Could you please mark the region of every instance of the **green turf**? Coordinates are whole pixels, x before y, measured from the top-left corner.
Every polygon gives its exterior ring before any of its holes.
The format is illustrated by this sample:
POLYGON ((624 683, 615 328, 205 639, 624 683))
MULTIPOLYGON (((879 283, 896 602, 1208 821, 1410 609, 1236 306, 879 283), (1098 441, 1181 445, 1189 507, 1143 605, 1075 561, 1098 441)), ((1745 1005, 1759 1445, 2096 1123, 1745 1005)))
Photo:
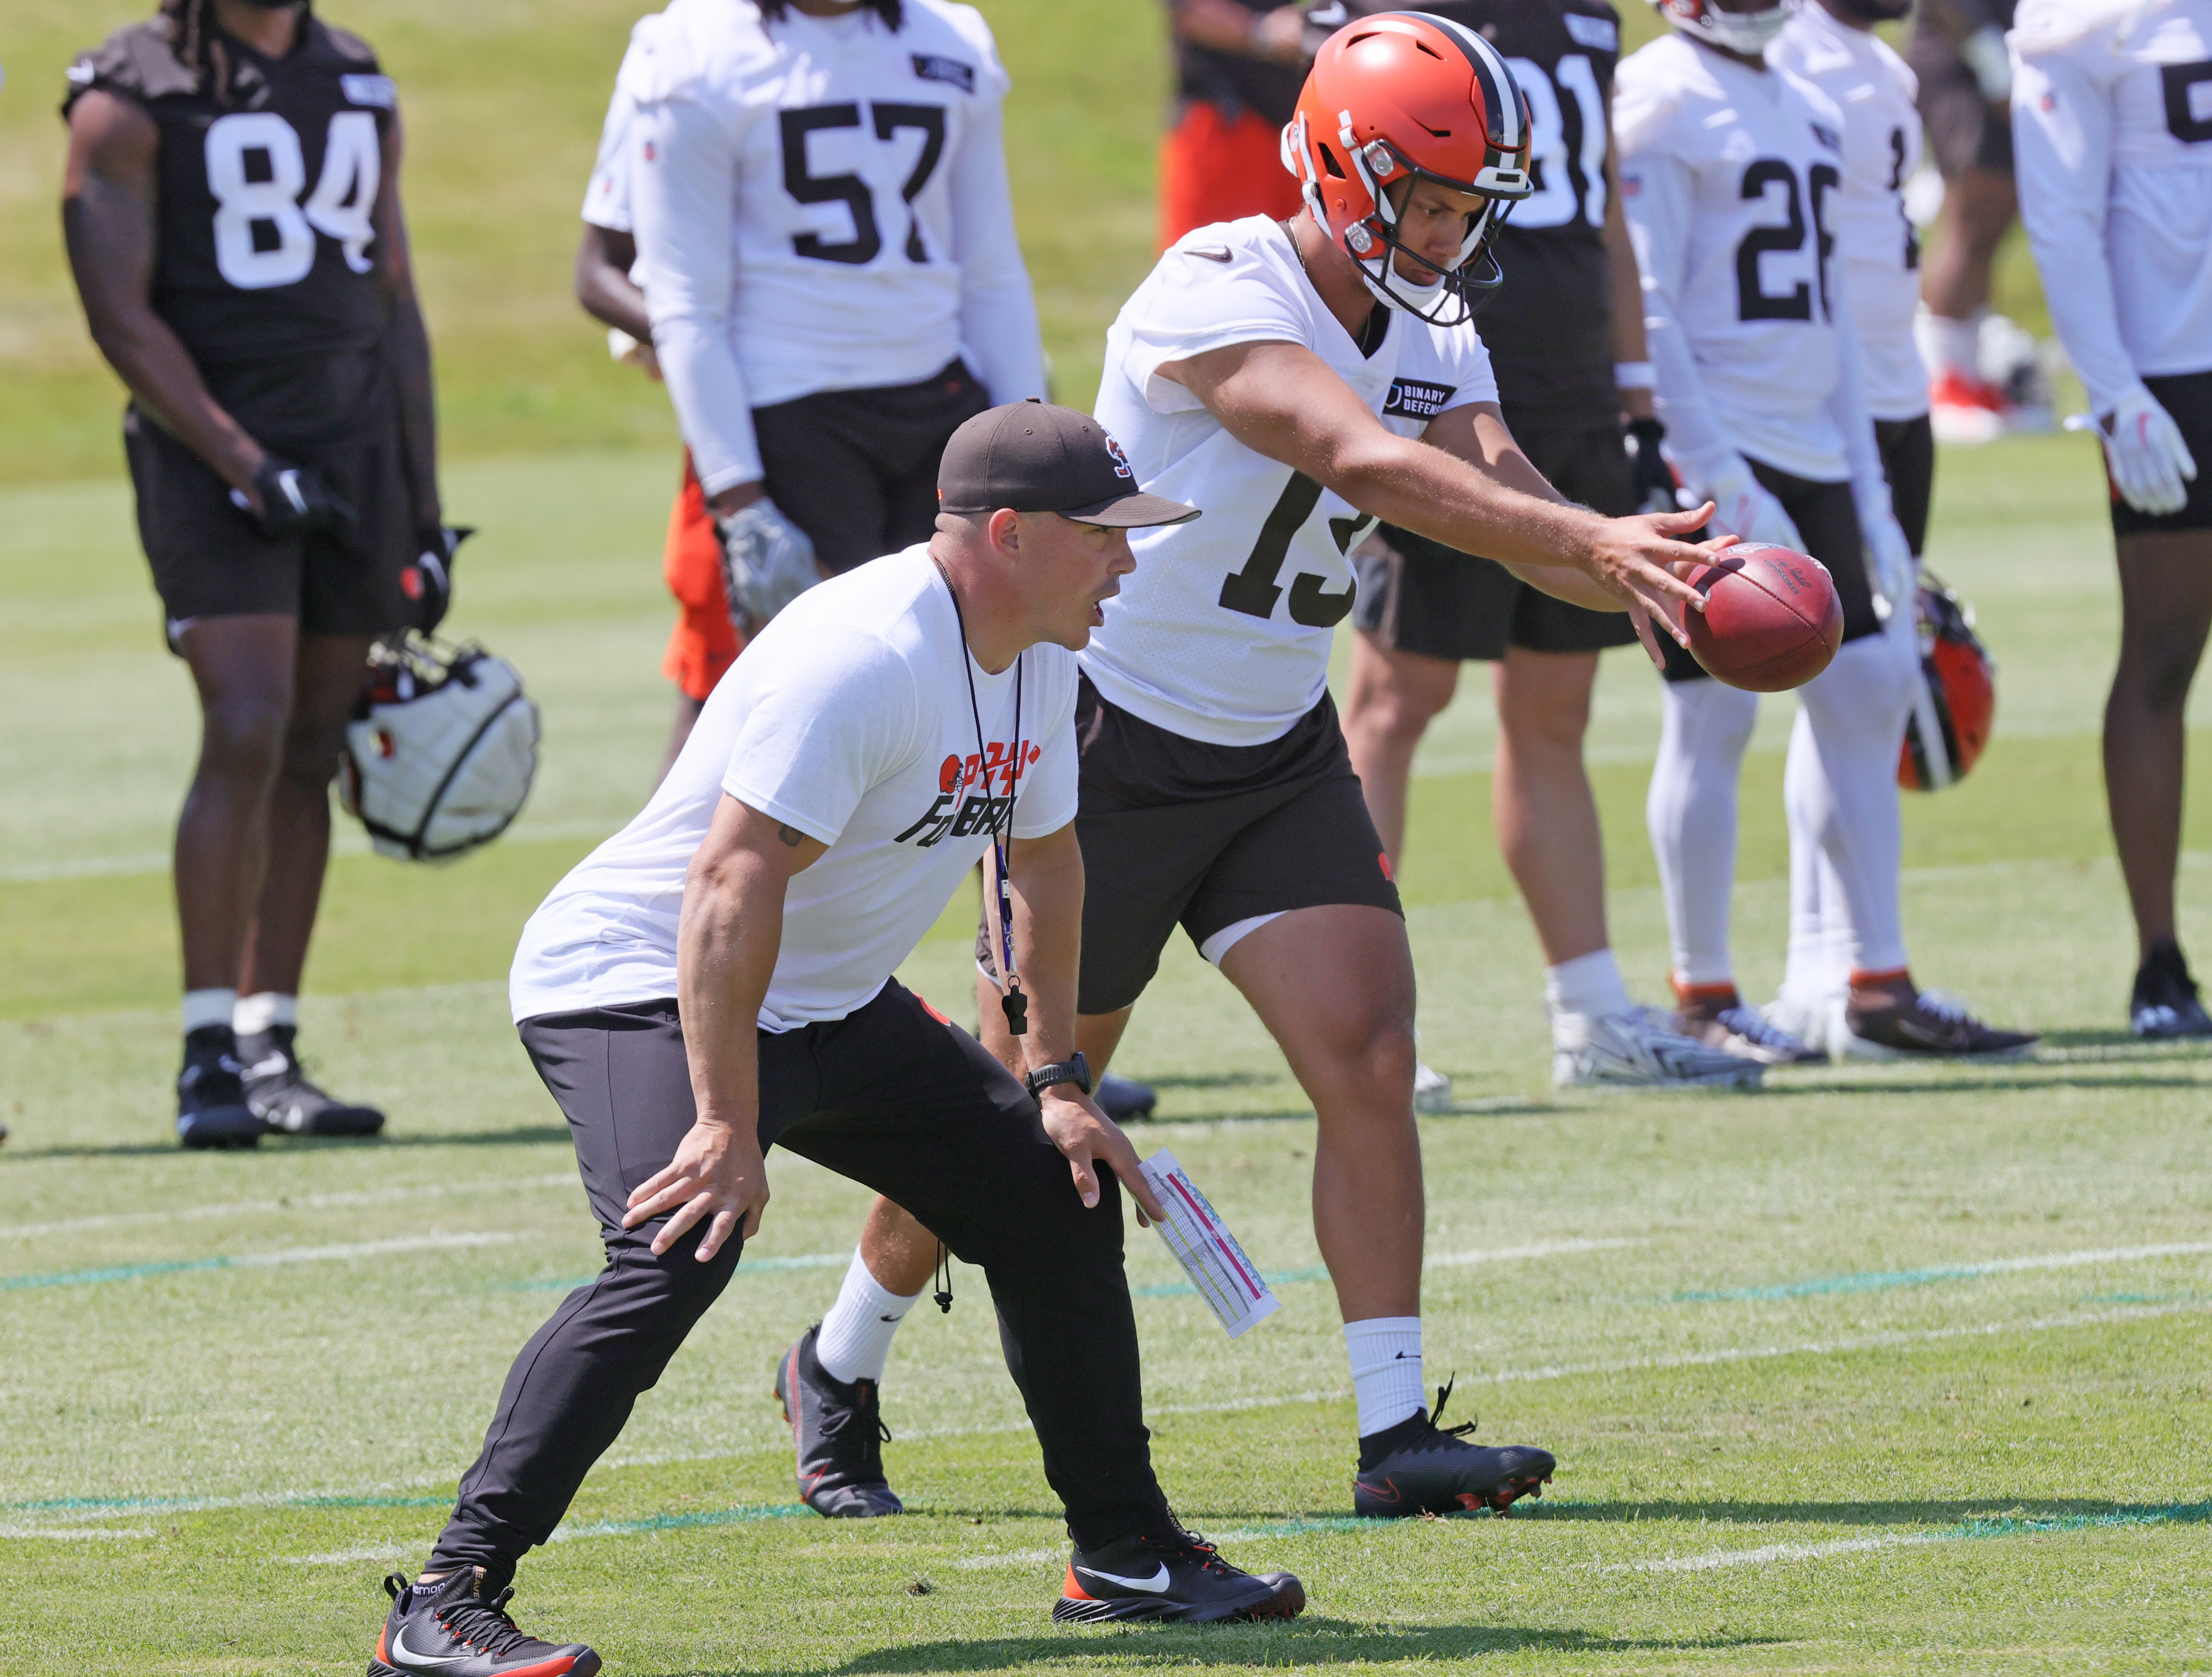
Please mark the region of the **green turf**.
MULTIPOLYGON (((1130 1246, 1161 1468, 1181 1509, 1248 1561, 1299 1571, 1315 1605, 1297 1626, 1118 1636, 1048 1630, 1059 1534, 973 1271, 951 1316, 913 1319, 890 1368, 889 1463, 917 1512, 895 1523, 833 1527, 798 1513, 767 1377, 774 1356, 831 1297, 865 1194, 784 1157, 759 1246, 523 1580, 526 1623, 592 1638, 621 1674, 1326 1667, 1608 1671, 2184 1671, 2212 1668, 2202 1559, 2212 1481, 2205 1312, 2212 1307, 2212 1060, 2130 1044, 2118 1029, 2130 951, 2099 799, 2093 734, 2114 630, 2111 581, 2086 448, 2061 439, 1944 457, 1936 562, 1971 594, 2004 667, 1998 744, 1962 788, 1909 803, 1907 922, 1922 974, 2052 1034, 2042 1058, 2010 1068, 1842 1070, 1782 1078, 1760 1098, 1587 1098, 1548 1086, 1534 945, 1487 838, 1487 696, 1473 679, 1424 752, 1406 882, 1423 992, 1424 1054, 1456 1079, 1462 1113, 1426 1121, 1431 1364, 1489 1438, 1545 1442, 1564 1463, 1550 1498, 1523 1517, 1370 1528, 1344 1520, 1351 1414, 1334 1313, 1306 1218, 1313 1121, 1271 1046, 1212 972, 1179 947, 1139 1012, 1124 1063, 1161 1084, 1164 1120, 1141 1143, 1173 1145, 1279 1284, 1281 1315, 1232 1346, 1147 1234, 1130 1246)), ((595 1256, 563 1132, 506 1027, 501 978, 519 920, 570 859, 635 805, 666 723, 655 540, 671 475, 661 454, 592 452, 458 464, 455 507, 485 521, 454 625, 519 658, 546 710, 545 775, 510 840, 447 871, 408 869, 343 845, 314 966, 306 1039, 335 1083, 386 1102, 394 1124, 378 1146, 273 1143, 246 1157, 181 1157, 164 1139, 174 956, 160 859, 192 734, 182 674, 159 648, 119 490, 102 483, 0 493, 0 687, 18 726, 0 750, 0 1533, 10 1560, 0 1672, 238 1673, 358 1669, 391 1565, 418 1566, 513 1351, 595 1256)), ((1607 665, 1594 733, 1623 961, 1647 994, 1663 969, 1663 927, 1638 827, 1656 696, 1628 652, 1607 665)), ((1750 762, 1738 945, 1748 985, 1777 977, 1784 911, 1778 774, 1789 702, 1774 701, 1750 762)), ((969 975, 957 904, 906 976, 962 1014, 969 975)), ((2212 832, 2191 809, 2185 929, 2211 941, 2212 832)))

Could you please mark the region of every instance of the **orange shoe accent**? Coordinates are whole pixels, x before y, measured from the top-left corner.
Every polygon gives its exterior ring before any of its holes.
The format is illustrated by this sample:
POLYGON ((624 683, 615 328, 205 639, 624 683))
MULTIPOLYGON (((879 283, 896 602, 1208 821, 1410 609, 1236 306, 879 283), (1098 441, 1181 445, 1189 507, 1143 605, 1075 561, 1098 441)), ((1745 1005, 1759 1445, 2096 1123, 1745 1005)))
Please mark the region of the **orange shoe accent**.
POLYGON ((1850 973, 1848 981, 1853 987, 1875 987, 1902 981, 1909 981, 1909 968, 1902 967, 1897 969, 1877 971, 1854 969, 1850 973))
POLYGON ((1929 383, 1930 405, 1978 409, 2002 416, 2006 405, 1998 387, 1959 369, 1948 368, 1937 373, 1929 383))
POLYGON ((1097 1599, 1088 1595, 1077 1582, 1072 1562, 1068 1565, 1063 1587, 1063 1598, 1086 1601, 1093 1601, 1097 1599))
POLYGON ((1686 1006, 1692 1001, 1716 1001, 1735 1006, 1740 1000, 1737 987, 1732 981, 1692 984, 1686 981, 1678 974, 1670 975, 1670 982, 1679 1005, 1686 1006))

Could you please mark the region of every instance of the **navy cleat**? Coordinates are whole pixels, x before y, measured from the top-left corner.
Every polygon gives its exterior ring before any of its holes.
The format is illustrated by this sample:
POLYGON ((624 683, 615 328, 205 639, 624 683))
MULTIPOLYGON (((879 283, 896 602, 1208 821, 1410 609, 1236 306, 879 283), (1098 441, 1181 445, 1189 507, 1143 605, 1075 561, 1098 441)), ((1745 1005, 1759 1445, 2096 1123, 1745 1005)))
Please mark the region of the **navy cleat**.
POLYGON ((878 1382, 867 1380, 838 1382, 823 1368, 816 1354, 821 1324, 816 1323, 791 1347, 779 1364, 774 1390, 793 1434, 799 1494, 805 1504, 824 1517, 866 1518, 901 1514, 904 1505, 887 1484, 879 1446, 891 1437, 880 1418, 878 1382))
POLYGON ((1117 1124, 1149 1119, 1158 1105, 1158 1094, 1151 1085, 1109 1072, 1101 1074, 1092 1097, 1100 1109, 1117 1124))
POLYGON ((362 1137, 377 1134, 385 1124, 385 1115, 378 1109, 340 1101, 329 1095, 306 1076, 295 1052, 296 1026, 279 1025, 239 1040, 246 1103, 270 1133, 331 1137, 362 1137))
POLYGON ((2144 1040, 2166 1040, 2212 1036, 2212 1019, 2199 1000, 2199 989, 2175 940, 2161 938, 2150 947, 2133 981, 2130 1010, 2131 1034, 2144 1040))
POLYGON ((243 1067, 235 1055, 235 1036, 228 1025, 205 1025, 193 1030, 185 1036, 184 1064, 177 1081, 178 1112, 176 1128, 180 1145, 189 1150, 252 1148, 264 1132, 264 1126, 249 1108, 242 1080, 243 1067))
POLYGON ((1360 1466, 1354 1482, 1354 1513, 1364 1517, 1406 1517, 1490 1508, 1503 1515, 1522 1495, 1541 1496, 1541 1486, 1553 1477, 1556 1461, 1549 1452, 1531 1446, 1480 1447, 1463 1441, 1476 1428, 1474 1421, 1442 1430, 1437 1425, 1453 1387, 1449 1380, 1439 1390, 1435 1409, 1425 1415, 1418 1412, 1399 1425, 1361 1440, 1360 1466))
POLYGON ((1223 1560, 1214 1546, 1169 1517, 1166 1524, 1091 1551, 1074 1548, 1052 1618, 1056 1624, 1084 1624, 1133 1620, 1191 1623, 1295 1618, 1306 1606, 1300 1581, 1288 1573, 1251 1575, 1223 1560))
POLYGON ((368 1677, 421 1677, 421 1674, 438 1674, 438 1677, 592 1677, 602 1669, 599 1656, 590 1647, 576 1643, 556 1644, 530 1636, 517 1627, 505 1608, 514 1593, 510 1586, 487 1597, 483 1569, 462 1567, 430 1583, 410 1586, 403 1575, 387 1575, 383 1586, 393 1602, 368 1668, 368 1677))

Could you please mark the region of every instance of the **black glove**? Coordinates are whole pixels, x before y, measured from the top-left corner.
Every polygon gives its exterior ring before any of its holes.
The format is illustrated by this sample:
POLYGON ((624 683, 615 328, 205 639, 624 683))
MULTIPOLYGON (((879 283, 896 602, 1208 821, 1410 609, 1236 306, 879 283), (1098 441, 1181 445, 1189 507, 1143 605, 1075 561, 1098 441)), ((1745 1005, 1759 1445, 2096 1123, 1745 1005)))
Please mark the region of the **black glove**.
POLYGON ((427 634, 434 631, 447 612, 452 601, 453 556, 461 543, 477 532, 473 526, 440 526, 426 531, 417 538, 417 558, 401 573, 401 585, 410 606, 408 626, 427 634))
MULTIPOLYGON (((323 532, 349 534, 358 526, 356 509, 333 492, 312 469, 295 465, 273 454, 265 454, 253 477, 253 487, 262 506, 258 519, 264 533, 274 537, 323 532)), ((240 491, 232 490, 231 499, 244 510, 252 511, 251 502, 240 491)))
POLYGON ((1625 445, 1630 463, 1638 513, 1670 512, 1681 510, 1677 491, 1679 485, 1672 468, 1662 456, 1660 446, 1665 435, 1664 425, 1656 417, 1631 418, 1626 425, 1625 445))

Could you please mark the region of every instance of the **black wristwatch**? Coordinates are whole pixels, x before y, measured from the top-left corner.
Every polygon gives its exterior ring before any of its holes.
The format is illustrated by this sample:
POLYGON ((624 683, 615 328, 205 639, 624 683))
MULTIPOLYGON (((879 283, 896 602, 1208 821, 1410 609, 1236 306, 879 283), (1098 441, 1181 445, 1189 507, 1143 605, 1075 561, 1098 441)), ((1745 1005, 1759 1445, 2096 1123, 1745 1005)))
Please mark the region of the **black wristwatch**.
POLYGON ((1033 1097, 1041 1099, 1044 1089, 1061 1084, 1073 1083, 1085 1095, 1091 1093, 1091 1078, 1086 1058, 1081 1051, 1076 1051, 1069 1060, 1054 1064, 1027 1072, 1024 1079, 1024 1085, 1033 1097))

